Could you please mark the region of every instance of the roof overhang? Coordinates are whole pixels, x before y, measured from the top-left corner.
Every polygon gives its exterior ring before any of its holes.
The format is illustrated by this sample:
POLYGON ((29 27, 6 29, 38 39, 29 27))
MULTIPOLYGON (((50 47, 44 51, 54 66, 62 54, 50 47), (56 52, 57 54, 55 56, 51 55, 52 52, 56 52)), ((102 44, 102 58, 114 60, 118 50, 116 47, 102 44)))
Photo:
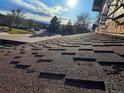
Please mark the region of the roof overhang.
POLYGON ((98 11, 98 13, 101 9, 102 8, 103 0, 94 0, 92 11, 98 11))

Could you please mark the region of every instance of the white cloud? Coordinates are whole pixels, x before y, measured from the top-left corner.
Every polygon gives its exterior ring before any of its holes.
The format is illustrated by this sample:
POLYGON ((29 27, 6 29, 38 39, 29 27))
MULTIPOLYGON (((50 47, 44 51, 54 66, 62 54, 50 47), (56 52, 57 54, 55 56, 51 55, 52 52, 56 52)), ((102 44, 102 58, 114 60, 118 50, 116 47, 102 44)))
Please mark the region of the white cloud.
POLYGON ((4 15, 6 15, 10 13, 10 11, 2 10, 0 10, 0 13, 4 15))
POLYGON ((48 16, 41 16, 37 14, 33 14, 28 12, 27 11, 24 15, 26 19, 32 19, 38 21, 42 21, 49 22, 50 21, 52 17, 48 16))
MULTIPOLYGON (((50 21, 52 18, 52 16, 43 16, 38 14, 34 14, 29 12, 25 12, 27 13, 24 13, 25 18, 28 19, 32 19, 38 21, 50 22, 50 21)), ((58 18, 62 19, 61 20, 61 24, 67 24, 67 23, 69 19, 67 17, 63 17, 59 16, 58 18)), ((0 10, 0 13, 6 15, 10 13, 10 11, 2 10, 0 10)))
MULTIPOLYGON (((27 19, 32 19, 38 21, 44 21, 49 22, 50 21, 52 17, 48 16, 41 16, 37 14, 33 14, 29 12, 25 12, 27 13, 24 13, 24 17, 27 19)), ((4 15, 6 15, 12 12, 5 10, 0 10, 0 13, 4 15)))
POLYGON ((69 20, 69 18, 67 17, 58 17, 61 18, 61 24, 67 24, 69 20))
MULTIPOLYGON (((43 16, 36 14, 34 14, 27 12, 26 11, 25 16, 27 19, 31 19, 39 21, 50 22, 50 20, 53 18, 50 16, 43 16)), ((61 24, 68 24, 66 23, 70 20, 66 17, 63 17, 59 16, 61 17, 57 17, 61 19, 61 24)))
POLYGON ((18 5, 24 8, 31 10, 35 12, 44 13, 49 15, 53 15, 62 13, 63 12, 67 12, 68 10, 68 9, 59 5, 58 6, 50 7, 49 7, 45 4, 39 0, 10 0, 17 5, 18 5))

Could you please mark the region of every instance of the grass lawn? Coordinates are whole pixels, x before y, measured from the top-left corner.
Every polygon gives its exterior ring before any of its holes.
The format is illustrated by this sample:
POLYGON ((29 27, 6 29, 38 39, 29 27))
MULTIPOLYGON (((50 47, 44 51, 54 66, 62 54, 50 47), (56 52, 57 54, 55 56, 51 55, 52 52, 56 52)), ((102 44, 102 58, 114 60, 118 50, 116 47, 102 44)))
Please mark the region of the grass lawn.
POLYGON ((8 33, 13 34, 32 34, 32 32, 25 30, 13 28, 12 29, 11 31, 8 31, 8 33))
POLYGON ((11 28, 13 29, 11 31, 7 31, 9 30, 9 27, 5 26, 1 26, 0 24, 0 28, 4 28, 4 30, 10 34, 32 34, 32 32, 30 31, 19 29, 15 28, 11 28))

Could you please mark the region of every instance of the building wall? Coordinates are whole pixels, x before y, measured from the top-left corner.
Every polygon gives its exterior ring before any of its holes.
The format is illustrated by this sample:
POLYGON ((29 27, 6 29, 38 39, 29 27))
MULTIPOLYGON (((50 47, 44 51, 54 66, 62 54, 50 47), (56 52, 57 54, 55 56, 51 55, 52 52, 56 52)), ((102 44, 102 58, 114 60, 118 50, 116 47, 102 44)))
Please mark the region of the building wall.
MULTIPOLYGON (((99 25, 99 26, 96 30, 96 32, 102 32, 115 33, 124 33, 124 21, 124 17, 119 19, 118 19, 114 21, 110 19, 106 20, 105 25, 99 25), (121 24, 122 22, 123 24, 121 24)), ((107 13, 108 14, 112 12, 115 8, 115 6, 111 6, 108 11, 106 7, 109 2, 108 1, 108 0, 107 1, 104 5, 103 10, 102 9, 101 14, 107 13)), ((122 14, 124 14, 124 8, 123 7, 119 9, 119 10, 114 13, 115 14, 109 17, 116 17, 122 14)), ((115 4, 117 1, 118 0, 113 0, 112 4, 115 4)))

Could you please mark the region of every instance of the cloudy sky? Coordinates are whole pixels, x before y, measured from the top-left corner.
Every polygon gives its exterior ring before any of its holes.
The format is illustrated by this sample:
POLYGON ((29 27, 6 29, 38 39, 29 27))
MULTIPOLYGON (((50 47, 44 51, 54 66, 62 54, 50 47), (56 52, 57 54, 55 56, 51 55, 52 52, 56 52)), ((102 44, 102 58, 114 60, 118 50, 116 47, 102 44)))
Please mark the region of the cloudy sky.
POLYGON ((17 8, 22 9, 23 13, 24 11, 25 18, 30 19, 31 19, 44 22, 48 23, 51 19, 52 17, 56 15, 57 16, 61 18, 63 24, 66 24, 69 19, 72 19, 70 20, 75 21, 77 15, 81 13, 82 12, 89 12, 91 16, 93 19, 94 21, 94 17, 95 18, 97 14, 93 12, 92 11, 92 5, 94 0, 0 0, 0 13, 5 14, 7 14, 11 9, 15 9, 17 8))

